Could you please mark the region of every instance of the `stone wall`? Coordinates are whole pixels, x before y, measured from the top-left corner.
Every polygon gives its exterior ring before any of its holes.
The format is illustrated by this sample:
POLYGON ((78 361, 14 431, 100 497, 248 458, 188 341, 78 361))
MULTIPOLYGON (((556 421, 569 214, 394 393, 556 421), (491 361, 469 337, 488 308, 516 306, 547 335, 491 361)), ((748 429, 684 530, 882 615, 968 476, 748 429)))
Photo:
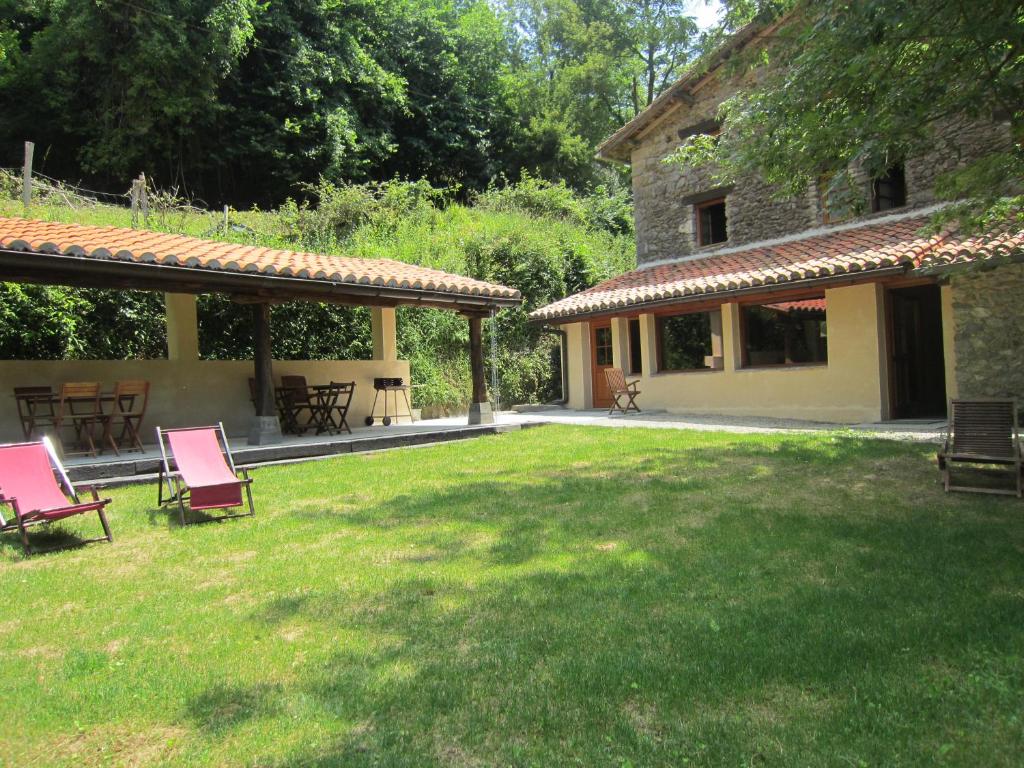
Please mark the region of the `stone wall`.
MULTIPOLYGON (((752 242, 792 235, 823 225, 823 213, 818 189, 810 188, 800 197, 780 199, 773 196, 772 189, 757 178, 747 178, 724 190, 716 183, 709 168, 689 169, 662 161, 684 142, 679 136, 716 117, 718 105, 741 87, 741 82, 712 77, 697 90, 693 104, 681 104, 639 136, 631 155, 637 238, 637 260, 641 264, 705 253, 752 242), (696 244, 695 202, 717 196, 716 189, 725 194, 728 238, 725 243, 702 247, 696 244)), ((931 205, 934 201, 933 186, 937 176, 1010 141, 1008 125, 954 120, 943 126, 933 148, 922 157, 909 158, 905 165, 909 208, 931 205)), ((854 171, 855 176, 866 199, 870 187, 866 175, 854 171)))
POLYGON ((1010 264, 989 271, 969 273, 953 277, 952 282, 957 380, 960 398, 1014 396, 1024 404, 1024 264, 1010 264))

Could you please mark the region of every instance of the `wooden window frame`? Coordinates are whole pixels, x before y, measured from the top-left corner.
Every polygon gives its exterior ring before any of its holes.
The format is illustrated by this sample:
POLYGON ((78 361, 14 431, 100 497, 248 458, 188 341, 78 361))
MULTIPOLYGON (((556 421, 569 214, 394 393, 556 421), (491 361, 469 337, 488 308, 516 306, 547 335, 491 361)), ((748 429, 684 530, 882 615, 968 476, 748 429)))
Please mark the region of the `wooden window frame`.
POLYGON ((803 295, 789 296, 782 298, 767 298, 746 300, 738 303, 739 315, 740 345, 740 356, 741 370, 765 370, 794 369, 818 367, 827 367, 829 363, 829 351, 826 341, 826 356, 823 362, 780 363, 770 363, 750 364, 749 356, 747 308, 776 303, 793 302, 805 300, 822 299, 826 301, 825 316, 826 328, 828 320, 828 302, 827 297, 823 292, 803 295))
POLYGON ((594 325, 592 333, 594 342, 593 359, 595 365, 604 366, 614 366, 614 339, 610 324, 602 324, 600 325, 594 325), (599 334, 601 330, 607 330, 608 334, 608 340, 607 349, 609 356, 609 361, 605 363, 598 362, 599 349, 605 349, 604 345, 598 346, 597 341, 599 334))
POLYGON ((660 374, 688 373, 716 371, 719 369, 706 366, 690 368, 679 368, 665 369, 663 359, 663 325, 666 320, 676 317, 704 314, 709 316, 716 311, 721 312, 720 306, 718 309, 710 308, 684 312, 678 312, 659 314, 655 316, 655 336, 656 346, 655 353, 657 369, 655 373, 660 374))
POLYGON ((896 163, 886 170, 886 178, 890 175, 892 171, 897 170, 902 178, 902 202, 898 205, 894 205, 884 209, 880 207, 880 197, 878 193, 878 187, 879 183, 884 177, 872 179, 870 183, 869 194, 869 205, 872 213, 885 213, 891 211, 898 211, 907 207, 909 202, 906 168, 905 163, 896 163))
POLYGON ((698 248, 705 248, 728 242, 728 220, 726 204, 726 197, 722 196, 694 204, 694 213, 696 221, 696 243, 698 248), (702 212, 704 209, 721 204, 725 210, 726 216, 726 235, 725 239, 719 241, 704 243, 703 238, 702 212))

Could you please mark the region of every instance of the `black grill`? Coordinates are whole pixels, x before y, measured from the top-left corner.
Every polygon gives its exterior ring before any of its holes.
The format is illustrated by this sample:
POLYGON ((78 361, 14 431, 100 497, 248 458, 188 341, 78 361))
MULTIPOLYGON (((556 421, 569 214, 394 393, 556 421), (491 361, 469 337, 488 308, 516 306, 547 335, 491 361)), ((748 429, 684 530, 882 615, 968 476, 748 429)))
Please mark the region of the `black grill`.
POLYGON ((375 377, 373 384, 375 390, 384 390, 391 387, 401 387, 404 383, 403 378, 399 377, 375 377))

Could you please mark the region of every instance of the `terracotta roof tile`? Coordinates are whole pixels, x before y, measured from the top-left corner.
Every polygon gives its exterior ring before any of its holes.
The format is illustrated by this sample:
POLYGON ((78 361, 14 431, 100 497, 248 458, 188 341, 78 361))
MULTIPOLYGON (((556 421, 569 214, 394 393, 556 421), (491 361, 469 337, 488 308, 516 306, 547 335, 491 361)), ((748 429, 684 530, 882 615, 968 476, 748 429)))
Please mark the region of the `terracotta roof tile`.
POLYGON ((951 230, 935 236, 918 234, 929 221, 925 215, 881 221, 764 246, 672 262, 628 272, 531 312, 533 320, 556 320, 603 311, 625 309, 677 298, 708 296, 727 291, 748 290, 815 279, 856 275, 870 280, 874 271, 888 267, 903 266, 910 270, 933 272, 951 265, 982 260, 1024 258, 1024 230, 993 235, 965 237, 951 230))
POLYGON ((342 283, 349 283, 518 300, 520 292, 513 288, 388 259, 362 259, 226 243, 185 236, 124 228, 89 226, 0 217, 0 249, 41 253, 55 253, 95 259, 111 259, 184 266, 200 269, 251 272, 263 275, 277 275, 342 283))

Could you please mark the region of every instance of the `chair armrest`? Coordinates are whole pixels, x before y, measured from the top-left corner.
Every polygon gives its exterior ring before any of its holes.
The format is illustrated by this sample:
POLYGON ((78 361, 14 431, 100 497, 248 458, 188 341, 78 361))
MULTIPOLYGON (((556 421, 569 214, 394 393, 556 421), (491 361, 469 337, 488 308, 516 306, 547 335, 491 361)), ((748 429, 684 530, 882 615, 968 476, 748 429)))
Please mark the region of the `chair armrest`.
POLYGON ((635 380, 627 381, 625 387, 634 389, 638 386, 641 381, 639 378, 635 380))

